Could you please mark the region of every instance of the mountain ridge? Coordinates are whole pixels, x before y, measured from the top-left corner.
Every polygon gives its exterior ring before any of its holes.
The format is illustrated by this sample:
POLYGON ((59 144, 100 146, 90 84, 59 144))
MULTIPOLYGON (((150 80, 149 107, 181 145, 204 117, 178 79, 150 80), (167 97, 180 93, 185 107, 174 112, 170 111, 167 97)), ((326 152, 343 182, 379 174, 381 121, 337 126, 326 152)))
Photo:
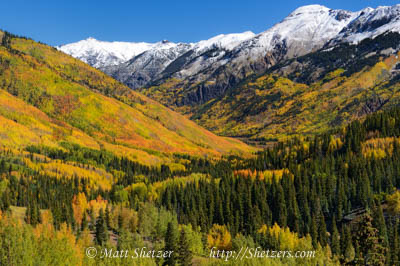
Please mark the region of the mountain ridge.
POLYGON ((88 58, 82 58, 82 54, 85 48, 81 47, 81 52, 77 53, 67 47, 75 44, 61 46, 57 48, 96 67, 132 88, 137 89, 161 84, 171 78, 182 80, 177 84, 176 89, 180 88, 184 93, 182 102, 176 102, 175 105, 200 104, 225 93, 227 88, 236 84, 252 73, 259 74, 280 61, 304 55, 326 46, 332 46, 343 41, 355 43, 367 38, 372 38, 388 30, 400 31, 398 20, 400 12, 399 5, 391 6, 381 6, 374 9, 368 8, 355 12, 330 9, 321 5, 310 5, 297 8, 281 21, 265 31, 257 34, 246 32, 239 34, 218 35, 207 40, 196 43, 186 43, 173 44, 177 46, 183 46, 179 49, 162 49, 158 47, 144 51, 123 62, 119 61, 119 64, 114 64, 115 60, 111 59, 109 63, 100 64, 88 54, 88 58), (362 32, 355 32, 359 24, 365 25, 362 32), (200 43, 210 43, 205 47, 199 49, 200 43), (149 66, 147 62, 157 62, 149 66), (236 41, 233 37, 229 42, 231 36, 237 36, 236 41), (227 40, 218 42, 221 37, 227 40), (383 17, 388 17, 387 21, 381 19, 383 17), (155 53, 161 49, 164 53, 155 53), (376 27, 373 31, 369 31, 372 27, 376 27))
POLYGON ((321 129, 326 129, 327 125, 336 125, 380 108, 387 104, 392 105, 396 102, 389 99, 387 89, 381 89, 381 82, 390 83, 393 88, 397 83, 397 64, 384 66, 387 58, 396 57, 399 50, 396 33, 400 32, 400 5, 366 8, 356 12, 330 9, 320 5, 310 5, 296 9, 280 22, 263 32, 250 36, 226 49, 216 46, 212 46, 199 52, 190 48, 176 54, 173 60, 164 64, 153 65, 151 71, 140 67, 137 60, 156 62, 160 57, 150 57, 150 50, 128 61, 132 64, 128 67, 122 64, 109 71, 105 68, 105 72, 136 90, 189 117, 212 131, 222 135, 258 139, 275 139, 298 133, 307 133, 318 124, 321 129), (302 97, 308 94, 304 90, 315 90, 314 94, 323 93, 319 96, 327 101, 332 100, 324 89, 330 79, 351 80, 345 88, 338 83, 332 90, 341 88, 346 98, 341 99, 338 106, 347 110, 332 110, 327 119, 307 115, 302 111, 312 112, 310 106, 300 108, 302 97), (274 121, 263 118, 262 114, 268 117, 267 110, 274 105, 274 100, 284 106, 274 111, 277 115, 274 121), (368 90, 357 80, 357 75, 365 75, 369 70, 370 79, 377 81, 368 84, 368 90), (294 111, 304 116, 302 122, 289 121, 294 111), (303 123, 311 123, 309 119, 314 123, 310 130, 301 129, 303 123), (358 100, 364 111, 358 110, 352 102, 358 100), (295 106, 289 104, 292 97, 301 102, 295 106), (293 111, 285 117, 281 116, 289 110, 293 111), (287 124, 277 127, 285 119, 287 124), (353 91, 366 91, 357 95, 353 91), (366 93, 369 89, 376 92, 366 93), (269 81, 272 77, 278 81, 269 81), (264 77, 264 82, 257 79, 264 77))
POLYGON ((134 91, 96 69, 53 48, 26 38, 21 38, 4 32, 0 48, 0 86, 3 92, 0 96, 0 114, 3 124, 13 124, 11 132, 8 126, 1 129, 0 137, 5 146, 21 148, 27 145, 26 139, 33 145, 59 146, 61 142, 69 142, 91 148, 104 149, 121 156, 126 156, 147 164, 157 164, 168 159, 174 153, 192 153, 198 156, 218 156, 238 152, 251 153, 254 149, 236 140, 219 137, 158 103, 134 91))

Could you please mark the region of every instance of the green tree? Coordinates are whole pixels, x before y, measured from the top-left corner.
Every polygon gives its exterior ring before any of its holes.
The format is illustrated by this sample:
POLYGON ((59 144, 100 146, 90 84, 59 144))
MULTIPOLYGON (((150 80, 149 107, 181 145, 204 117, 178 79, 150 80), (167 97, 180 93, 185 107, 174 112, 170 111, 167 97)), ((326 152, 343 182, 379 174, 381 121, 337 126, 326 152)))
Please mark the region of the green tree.
POLYGON ((178 261, 180 265, 185 266, 192 265, 192 260, 193 256, 189 246, 189 244, 186 233, 184 229, 181 229, 180 237, 179 242, 179 254, 178 261))
POLYGON ((165 245, 164 250, 168 251, 172 251, 171 255, 165 259, 163 265, 173 266, 177 264, 178 258, 178 235, 176 227, 174 223, 173 222, 169 222, 167 226, 167 229, 165 239, 165 245))
POLYGON ((383 244, 383 239, 379 237, 379 233, 377 229, 373 227, 373 220, 369 213, 367 213, 358 224, 357 231, 355 235, 356 243, 359 248, 356 255, 357 263, 362 264, 381 265, 385 265, 385 259, 386 249, 383 244))
POLYGON ((333 254, 339 255, 340 253, 340 238, 338 230, 336 224, 335 219, 334 217, 332 224, 332 232, 331 247, 333 254))
POLYGON ((106 206, 105 213, 105 220, 108 230, 109 230, 113 229, 111 227, 111 218, 109 208, 109 206, 106 206))
POLYGON ((109 237, 108 232, 108 231, 105 219, 103 209, 100 209, 99 215, 96 221, 96 227, 95 238, 96 244, 100 245, 104 245, 108 240, 109 237))
POLYGON ((83 218, 82 217, 81 231, 85 231, 83 230, 87 229, 88 225, 86 213, 86 211, 84 211, 83 218))
POLYGON ((25 217, 25 222, 32 225, 33 226, 35 226, 41 222, 41 217, 40 210, 36 202, 37 201, 32 201, 28 206, 26 210, 25 217))

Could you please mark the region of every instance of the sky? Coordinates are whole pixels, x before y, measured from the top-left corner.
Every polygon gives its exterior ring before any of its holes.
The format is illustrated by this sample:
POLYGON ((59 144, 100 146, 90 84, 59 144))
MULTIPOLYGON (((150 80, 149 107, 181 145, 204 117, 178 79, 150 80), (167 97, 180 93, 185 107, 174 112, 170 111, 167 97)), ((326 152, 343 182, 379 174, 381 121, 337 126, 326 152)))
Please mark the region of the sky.
POLYGON ((6 30, 15 34, 22 35, 52 45, 59 45, 74 42, 91 37, 104 41, 155 42, 162 40, 168 40, 174 42, 195 42, 221 34, 244 32, 249 30, 259 34, 280 21, 298 7, 310 4, 319 4, 334 9, 343 9, 353 11, 358 11, 368 6, 373 8, 384 5, 396 5, 399 1, 351 0, 323 0, 315 1, 301 0, 279 1, 257 0, 172 0, 156 1, 152 0, 110 1, 99 0, 35 1, 8 0, 1 3, 0 29, 6 30))

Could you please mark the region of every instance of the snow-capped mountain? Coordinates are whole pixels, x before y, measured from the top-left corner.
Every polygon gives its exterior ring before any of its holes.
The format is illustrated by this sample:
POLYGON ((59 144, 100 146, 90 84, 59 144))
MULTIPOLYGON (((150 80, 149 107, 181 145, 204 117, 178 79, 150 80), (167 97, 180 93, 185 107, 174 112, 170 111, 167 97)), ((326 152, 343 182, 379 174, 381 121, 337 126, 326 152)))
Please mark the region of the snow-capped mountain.
POLYGON ((145 51, 142 53, 121 64, 112 66, 106 66, 102 68, 103 71, 132 88, 139 88, 146 85, 147 83, 151 81, 172 62, 180 56, 193 48, 193 44, 189 44, 179 43, 180 44, 169 43, 169 46, 159 46, 149 50, 145 51))
POLYGON ((212 49, 216 49, 231 50, 243 41, 251 38, 256 35, 248 30, 247 32, 235 34, 221 34, 212 38, 194 43, 175 43, 167 41, 163 41, 156 43, 149 43, 109 42, 99 41, 93 38, 89 38, 78 42, 56 47, 58 49, 95 67, 100 69, 133 88, 137 88, 145 85, 152 80, 165 70, 170 71, 174 68, 166 69, 172 62, 190 50, 190 55, 186 59, 192 59, 200 54, 212 49))
POLYGON ((287 52, 286 56, 291 57, 300 55, 311 51, 316 48, 319 48, 329 40, 336 36, 348 23, 356 17, 356 13, 340 10, 332 10, 323 6, 317 5, 311 5, 298 8, 282 21, 266 31, 259 34, 247 41, 240 44, 235 50, 240 54, 245 54, 254 59, 258 59, 260 55, 272 51, 278 46, 279 49, 286 48, 287 52))
MULTIPOLYGON (((201 54, 213 49, 216 50, 227 51, 232 49, 242 42, 256 35, 250 31, 242 33, 234 34, 219 35, 212 38, 195 43, 174 43, 166 41, 154 44, 152 48, 144 51, 134 56, 128 60, 119 64, 114 64, 110 63, 102 64, 98 62, 93 63, 92 65, 99 68, 108 74, 126 84, 132 88, 139 88, 154 80, 161 78, 166 74, 173 73, 179 70, 180 65, 197 57, 201 54), (173 64, 170 64, 179 58, 181 58, 173 64), (102 66, 96 66, 100 64, 102 66)), ((93 57, 89 57, 84 61, 93 61, 93 57)), ((205 67, 212 62, 202 65, 205 67)), ((59 49, 64 50, 63 45, 59 49)), ((90 52, 85 54, 92 54, 90 52)), ((197 70, 192 70, 192 72, 197 70)))
POLYGON ((233 86, 250 74, 263 72, 280 61, 303 55, 322 48, 328 48, 340 42, 356 43, 366 38, 373 38, 387 31, 395 31, 400 32, 400 5, 388 7, 367 8, 357 12, 330 9, 320 5, 307 5, 299 8, 292 12, 283 20, 264 32, 257 34, 250 32, 235 34, 219 35, 204 41, 196 43, 179 43, 161 42, 153 44, 145 43, 108 43, 90 39, 71 44, 57 47, 61 50, 94 66, 101 69, 134 89, 162 83, 169 78, 175 78, 182 81, 176 85, 185 95, 177 105, 207 102, 210 99, 224 94, 227 89, 233 86))
POLYGON ((106 42, 97 40, 91 37, 87 39, 74 43, 58 46, 56 48, 97 68, 102 68, 107 66, 120 64, 143 52, 163 45, 165 42, 155 44, 142 42, 137 43, 123 42, 106 42))
POLYGON ((380 6, 375 9, 371 8, 366 8, 357 13, 357 17, 347 24, 339 34, 334 38, 333 42, 342 42, 357 43, 367 38, 373 38, 379 35, 389 31, 396 32, 400 32, 400 4, 393 6, 380 6))
MULTIPOLYGON (((57 46, 56 48, 97 68, 104 68, 110 66, 114 66, 125 62, 147 51, 167 51, 174 53, 178 50, 182 50, 181 47, 192 48, 199 52, 216 47, 227 49, 231 49, 241 42, 254 36, 255 34, 249 31, 244 33, 234 34, 221 34, 212 38, 195 43, 175 43, 165 40, 156 43, 136 42, 112 42, 100 41, 90 37, 84 40, 69 44, 57 46)), ((162 52, 159 56, 163 56, 162 52)))
POLYGON ((236 34, 221 34, 211 38, 207 40, 200 41, 193 46, 195 47, 193 47, 196 51, 201 52, 211 48, 221 48, 229 50, 231 50, 236 47, 236 46, 242 42, 255 36, 254 32, 249 31, 245 32, 236 34))

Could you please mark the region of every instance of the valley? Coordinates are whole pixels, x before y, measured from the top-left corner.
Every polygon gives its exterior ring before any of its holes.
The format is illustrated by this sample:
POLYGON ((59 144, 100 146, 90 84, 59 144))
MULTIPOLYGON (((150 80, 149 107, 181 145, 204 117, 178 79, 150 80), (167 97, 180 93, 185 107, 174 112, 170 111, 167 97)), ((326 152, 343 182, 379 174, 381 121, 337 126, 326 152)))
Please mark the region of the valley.
POLYGON ((332 9, 318 4, 298 7, 282 20, 259 34, 248 31, 220 35, 197 42, 107 42, 89 38, 70 44, 52 46, 0 29, 0 265, 318 265, 399 265, 400 251, 400 5, 366 8, 356 11, 332 9), (255 251, 282 254, 301 254, 305 256, 255 256, 255 251), (127 259, 125 255, 141 251, 146 255, 127 259), (154 257, 148 254, 169 254, 154 257))

